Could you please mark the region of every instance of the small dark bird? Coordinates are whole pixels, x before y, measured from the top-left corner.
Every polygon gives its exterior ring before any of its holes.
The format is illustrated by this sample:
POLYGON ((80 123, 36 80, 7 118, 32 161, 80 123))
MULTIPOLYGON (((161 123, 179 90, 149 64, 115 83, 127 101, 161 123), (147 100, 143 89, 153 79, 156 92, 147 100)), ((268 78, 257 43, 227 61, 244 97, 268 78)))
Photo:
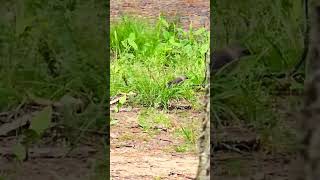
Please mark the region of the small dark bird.
POLYGON ((168 88, 172 87, 173 85, 177 85, 183 83, 186 79, 190 79, 186 76, 185 75, 181 76, 180 76, 176 78, 175 79, 168 82, 167 85, 168 88))
POLYGON ((236 60, 239 60, 241 57, 246 56, 251 54, 249 50, 246 48, 245 48, 238 44, 231 46, 223 49, 214 51, 213 54, 210 59, 210 70, 212 71, 216 71, 218 70, 227 64, 228 64, 236 60))

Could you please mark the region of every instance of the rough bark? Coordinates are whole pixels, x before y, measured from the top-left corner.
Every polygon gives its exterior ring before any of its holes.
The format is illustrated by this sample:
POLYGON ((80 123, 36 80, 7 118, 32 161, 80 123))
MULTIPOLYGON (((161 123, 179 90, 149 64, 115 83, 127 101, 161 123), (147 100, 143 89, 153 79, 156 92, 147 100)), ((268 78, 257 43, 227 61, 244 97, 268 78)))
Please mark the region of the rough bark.
POLYGON ((210 178, 210 85, 210 81, 209 60, 210 62, 209 54, 206 54, 206 83, 207 81, 205 100, 205 110, 206 116, 203 118, 202 125, 201 133, 199 141, 199 163, 197 175, 196 179, 199 180, 209 180, 210 178))
POLYGON ((303 172, 298 179, 309 180, 318 180, 320 176, 320 8, 319 3, 314 2, 310 4, 310 9, 312 13, 310 27, 310 49, 308 61, 307 72, 307 80, 305 93, 304 106, 302 110, 301 116, 302 132, 302 148, 301 153, 303 160, 303 172))

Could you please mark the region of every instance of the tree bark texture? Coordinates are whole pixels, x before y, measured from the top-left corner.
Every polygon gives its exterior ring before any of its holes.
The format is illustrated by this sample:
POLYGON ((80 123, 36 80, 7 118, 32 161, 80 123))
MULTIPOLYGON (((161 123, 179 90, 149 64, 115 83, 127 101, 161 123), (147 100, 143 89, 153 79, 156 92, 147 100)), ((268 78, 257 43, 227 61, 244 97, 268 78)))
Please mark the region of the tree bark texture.
POLYGON ((302 138, 301 140, 302 144, 301 154, 303 163, 302 170, 303 168, 303 174, 300 174, 299 180, 318 180, 320 177, 320 6, 319 2, 314 1, 309 4, 311 14, 309 44, 310 49, 307 61, 307 66, 305 90, 304 106, 301 112, 302 138))
POLYGON ((206 88, 205 103, 204 101, 205 107, 205 114, 206 114, 202 121, 202 125, 201 132, 199 140, 199 162, 196 180, 209 180, 210 178, 210 82, 210 72, 209 68, 210 68, 209 64, 210 60, 208 52, 205 57, 206 61, 206 88))

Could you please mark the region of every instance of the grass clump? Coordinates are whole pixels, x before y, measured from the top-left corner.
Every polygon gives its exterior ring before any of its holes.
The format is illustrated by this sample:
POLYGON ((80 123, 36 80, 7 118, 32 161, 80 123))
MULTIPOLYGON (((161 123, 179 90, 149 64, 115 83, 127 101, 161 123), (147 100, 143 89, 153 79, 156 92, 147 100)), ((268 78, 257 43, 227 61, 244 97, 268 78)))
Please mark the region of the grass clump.
POLYGON ((127 93, 131 91, 137 93, 137 95, 132 103, 137 105, 138 104, 149 107, 167 107, 169 100, 183 98, 192 101, 196 101, 195 94, 194 85, 200 84, 204 77, 204 53, 209 49, 209 35, 207 31, 203 29, 186 31, 177 27, 172 23, 168 23, 165 19, 161 17, 156 21, 154 25, 146 20, 123 17, 120 21, 112 25, 110 34, 112 59, 111 66, 111 96, 121 93, 127 93), (171 80, 180 75, 187 75, 190 79, 186 81, 183 85, 176 87, 170 89, 166 87, 166 83, 171 80))
POLYGON ((303 83, 297 81, 293 78, 278 78, 272 75, 288 74, 293 68, 300 58, 303 48, 304 16, 301 1, 279 1, 272 3, 265 1, 257 1, 249 0, 244 3, 217 1, 212 8, 215 16, 220 17, 219 21, 215 18, 212 26, 216 27, 214 34, 215 41, 214 48, 221 48, 235 41, 239 41, 246 45, 254 55, 245 58, 240 62, 236 68, 231 71, 222 72, 212 77, 212 100, 211 111, 215 120, 215 125, 244 124, 249 127, 253 127, 262 137, 263 143, 265 148, 276 147, 282 149, 292 143, 283 144, 284 141, 291 142, 295 140, 292 128, 287 122, 287 117, 283 116, 283 111, 295 111, 296 109, 283 108, 283 103, 278 99, 286 99, 290 101, 291 97, 296 100, 299 100, 299 96, 294 96, 292 92, 301 93, 303 89, 303 83), (249 11, 242 11, 252 5, 252 3, 257 6, 249 11), (282 127, 280 133, 273 133, 279 131, 279 127, 282 127))
MULTIPOLYGON (((106 68, 107 50, 105 40, 107 30, 104 24, 106 13, 107 3, 95 1, 66 1, 21 0, 17 1, 2 1, 0 9, 4 14, 0 18, 0 112, 9 112, 8 120, 16 121, 19 116, 30 114, 38 110, 32 102, 32 109, 29 103, 40 99, 50 103, 44 103, 45 106, 52 107, 48 104, 59 101, 65 107, 60 110, 54 109, 55 116, 48 118, 39 117, 37 121, 32 120, 30 129, 34 126, 41 132, 52 128, 50 123, 54 122, 55 127, 63 129, 60 133, 65 139, 71 150, 80 143, 80 139, 89 131, 102 131, 106 130, 105 108, 107 104, 107 73, 106 68), (74 112, 72 103, 60 101, 64 97, 78 100, 85 104, 81 110, 74 112), (43 120, 49 121, 44 124, 43 120)), ((55 143, 56 133, 45 131, 53 138, 51 143, 55 143)), ((22 128, 18 127, 16 135, 21 137, 20 132, 22 128)), ((103 172, 107 169, 105 165, 103 172)), ((43 108, 39 104, 38 108, 43 108)))

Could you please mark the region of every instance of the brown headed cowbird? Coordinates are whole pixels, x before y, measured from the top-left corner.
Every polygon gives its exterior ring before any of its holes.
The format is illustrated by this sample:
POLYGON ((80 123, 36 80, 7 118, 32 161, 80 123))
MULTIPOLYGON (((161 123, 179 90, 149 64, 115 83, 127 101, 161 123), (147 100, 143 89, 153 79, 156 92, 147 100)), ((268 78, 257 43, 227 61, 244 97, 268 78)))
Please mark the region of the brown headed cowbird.
POLYGON ((187 79, 188 79, 188 77, 184 75, 182 76, 180 76, 168 82, 167 85, 168 88, 174 86, 172 85, 176 85, 179 84, 183 82, 187 79))

